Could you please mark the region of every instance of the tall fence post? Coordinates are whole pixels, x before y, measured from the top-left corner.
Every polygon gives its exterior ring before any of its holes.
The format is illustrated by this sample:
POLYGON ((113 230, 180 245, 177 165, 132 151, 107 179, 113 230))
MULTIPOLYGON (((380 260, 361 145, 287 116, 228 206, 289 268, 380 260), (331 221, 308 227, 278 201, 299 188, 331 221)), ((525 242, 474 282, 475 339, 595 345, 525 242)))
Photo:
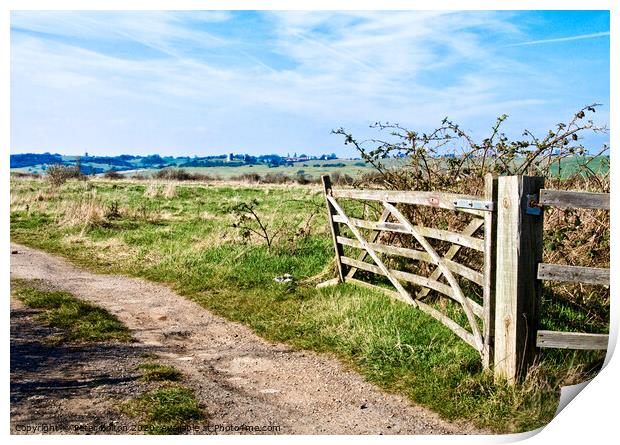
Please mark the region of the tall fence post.
POLYGON ((321 177, 324 190, 325 198, 327 209, 327 217, 332 237, 332 241, 335 249, 335 258, 337 267, 339 282, 344 282, 344 277, 343 266, 340 258, 343 256, 343 250, 342 245, 337 242, 337 238, 339 235, 339 226, 334 222, 333 217, 337 212, 327 198, 327 196, 331 194, 331 189, 332 189, 330 177, 329 175, 324 175, 321 177))
MULTIPOLYGON (((484 219, 484 271, 483 294, 483 344, 482 359, 484 368, 488 370, 493 363, 493 352, 495 309, 496 255, 497 223, 497 212, 486 212, 484 219)), ((489 173, 485 177, 485 187, 484 200, 493 202, 497 208, 497 188, 498 178, 489 173)))
POLYGON ((528 207, 531 200, 537 201, 540 189, 544 187, 544 178, 523 176, 498 177, 496 268, 494 363, 495 379, 505 379, 512 384, 526 370, 535 357, 540 301, 542 289, 541 283, 537 278, 537 264, 542 261, 543 219, 544 212, 539 211, 537 215, 535 207, 528 213, 528 207))

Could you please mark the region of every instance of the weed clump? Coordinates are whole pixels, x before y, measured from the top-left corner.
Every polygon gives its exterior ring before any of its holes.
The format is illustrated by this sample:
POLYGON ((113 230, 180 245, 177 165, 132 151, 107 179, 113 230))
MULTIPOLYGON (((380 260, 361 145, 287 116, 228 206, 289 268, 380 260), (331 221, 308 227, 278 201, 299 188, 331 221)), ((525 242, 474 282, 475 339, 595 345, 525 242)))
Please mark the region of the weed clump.
POLYGON ((154 381, 176 381, 180 379, 181 375, 179 371, 175 368, 171 366, 152 362, 139 365, 138 368, 143 371, 142 379, 147 382, 154 381))
POLYGON ((157 198, 160 194, 160 186, 154 182, 150 182, 145 189, 144 193, 144 197, 153 198, 157 198))
POLYGON ((168 180, 185 181, 196 180, 196 176, 187 172, 187 171, 183 169, 166 168, 156 172, 153 176, 155 179, 168 180))
POLYGON ((47 168, 45 177, 49 184, 54 187, 58 187, 63 184, 70 179, 81 179, 85 177, 81 172, 78 166, 68 166, 57 164, 53 164, 47 168))
POLYGON ((257 183, 261 182, 261 175, 257 173, 244 173, 244 174, 233 176, 232 175, 231 180, 235 181, 253 183, 257 183))
POLYGON ((176 187, 176 185, 172 183, 168 183, 170 184, 167 184, 163 192, 163 196, 168 199, 169 199, 173 198, 177 196, 176 187))
POLYGON ((184 169, 176 168, 164 168, 164 169, 157 171, 153 176, 154 179, 162 180, 177 181, 203 181, 205 182, 215 180, 216 178, 210 175, 194 173, 191 173, 184 169))
POLYGON ((81 227, 82 232, 98 226, 105 225, 106 217, 111 209, 107 209, 97 198, 96 189, 91 192, 80 197, 76 200, 70 201, 62 201, 59 206, 59 216, 57 220, 59 225, 67 227, 81 227))

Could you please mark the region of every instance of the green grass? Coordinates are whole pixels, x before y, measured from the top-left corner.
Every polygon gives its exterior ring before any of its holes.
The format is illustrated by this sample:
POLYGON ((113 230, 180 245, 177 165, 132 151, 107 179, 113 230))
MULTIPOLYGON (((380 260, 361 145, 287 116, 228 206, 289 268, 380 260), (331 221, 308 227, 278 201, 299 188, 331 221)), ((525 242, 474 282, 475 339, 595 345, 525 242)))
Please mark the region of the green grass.
POLYGON ((139 418, 140 430, 150 434, 181 434, 194 423, 201 421, 206 417, 192 390, 176 384, 170 384, 145 393, 133 399, 122 404, 120 408, 123 413, 139 418))
POLYGON ((158 363, 150 362, 148 363, 144 363, 138 366, 138 370, 139 369, 143 371, 142 380, 149 382, 156 381, 176 381, 180 379, 181 375, 179 371, 175 368, 169 365, 165 365, 158 363))
MULTIPOLYGON (((121 404, 119 408, 122 413, 138 418, 139 430, 148 434, 179 434, 187 432, 206 418, 205 414, 192 389, 177 383, 182 377, 182 373, 172 366, 150 361, 139 365, 138 369, 142 371, 142 381, 152 384, 156 383, 157 387, 141 394, 121 404)), ((157 356, 151 353, 144 356, 153 360, 157 356)))
POLYGON ((66 292, 43 290, 31 282, 20 280, 11 280, 11 293, 30 308, 42 310, 36 317, 50 326, 60 329, 60 333, 48 340, 56 342, 92 342, 113 341, 128 342, 133 340, 128 328, 106 310, 78 299, 66 292))
POLYGON ((556 164, 552 165, 550 175, 560 176, 564 179, 568 178, 580 172, 582 165, 586 165, 593 171, 598 174, 605 174, 609 172, 610 164, 610 160, 609 156, 601 156, 594 158, 587 156, 574 156, 565 158, 561 161, 559 166, 556 164))
POLYGON ((21 179, 12 181, 11 240, 62 255, 79 265, 98 272, 127 274, 169 284, 179 293, 222 316, 246 324, 266 339, 288 343, 292 347, 332 353, 372 382, 389 391, 401 394, 437 412, 446 419, 458 419, 500 432, 526 431, 542 426, 551 419, 557 407, 560 386, 591 377, 605 355, 598 352, 568 351, 544 351, 538 365, 523 382, 515 386, 494 383, 491 375, 482 370, 478 353, 428 315, 372 291, 345 285, 316 290, 315 283, 333 276, 331 240, 326 226, 323 197, 317 187, 269 187, 180 185, 176 187, 174 198, 158 195, 145 198, 146 184, 97 181, 87 185, 74 181, 67 182, 55 193, 46 194, 44 199, 33 199, 45 186, 39 181, 21 179), (243 239, 232 225, 231 216, 221 212, 222 203, 251 199, 259 200, 258 212, 272 231, 281 230, 281 235, 270 252, 258 238, 243 239), (95 196, 102 207, 117 201, 122 216, 87 226, 62 224, 63 215, 71 205, 85 196, 95 196), (318 204, 320 211, 312 219, 310 233, 305 236, 295 235, 318 204), (293 274, 294 282, 285 285, 274 282, 274 277, 286 273, 293 274))

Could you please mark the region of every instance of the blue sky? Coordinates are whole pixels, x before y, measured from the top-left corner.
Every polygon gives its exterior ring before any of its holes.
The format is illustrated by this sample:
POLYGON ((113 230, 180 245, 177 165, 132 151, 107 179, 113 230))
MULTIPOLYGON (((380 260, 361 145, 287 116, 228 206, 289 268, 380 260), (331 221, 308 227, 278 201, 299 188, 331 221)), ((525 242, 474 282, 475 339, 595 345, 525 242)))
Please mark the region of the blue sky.
MULTIPOLYGON (((417 130, 430 130, 446 115, 482 138, 498 116, 506 112, 510 117, 505 127, 509 136, 519 136, 525 127, 541 134, 583 106, 595 102, 605 104, 596 115, 596 123, 609 123, 609 13, 605 11, 490 11, 302 12, 238 11, 50 12, 20 11, 11 13, 11 152, 58 152, 68 154, 147 154, 200 155, 236 152, 253 154, 299 152, 311 154, 334 152, 346 156, 355 155, 331 130, 342 126, 361 138, 377 134, 367 126, 377 120, 395 122, 417 130)), ((608 136, 592 136, 586 140, 595 150, 608 140, 608 136)))

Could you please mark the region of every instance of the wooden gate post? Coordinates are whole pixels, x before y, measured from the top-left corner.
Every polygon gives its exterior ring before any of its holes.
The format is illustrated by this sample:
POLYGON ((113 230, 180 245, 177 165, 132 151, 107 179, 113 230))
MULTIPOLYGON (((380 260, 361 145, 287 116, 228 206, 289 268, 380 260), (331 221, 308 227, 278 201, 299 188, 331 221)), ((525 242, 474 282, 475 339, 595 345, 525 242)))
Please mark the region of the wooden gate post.
POLYGON ((344 278, 343 265, 341 259, 343 255, 343 246, 337 242, 337 238, 339 235, 339 226, 334 222, 333 217, 337 212, 327 198, 327 196, 331 194, 331 189, 332 189, 330 177, 329 175, 324 175, 321 177, 324 190, 325 198, 327 209, 327 217, 332 237, 332 241, 335 249, 335 257, 337 268, 339 281, 344 283, 344 278))
POLYGON ((536 350, 536 339, 539 317, 539 307, 542 290, 541 282, 537 278, 537 264, 542 261, 543 214, 542 210, 534 207, 528 212, 529 201, 538 201, 539 190, 544 187, 544 178, 523 176, 498 177, 496 268, 494 363, 495 379, 504 379, 513 384, 533 361, 536 350))

